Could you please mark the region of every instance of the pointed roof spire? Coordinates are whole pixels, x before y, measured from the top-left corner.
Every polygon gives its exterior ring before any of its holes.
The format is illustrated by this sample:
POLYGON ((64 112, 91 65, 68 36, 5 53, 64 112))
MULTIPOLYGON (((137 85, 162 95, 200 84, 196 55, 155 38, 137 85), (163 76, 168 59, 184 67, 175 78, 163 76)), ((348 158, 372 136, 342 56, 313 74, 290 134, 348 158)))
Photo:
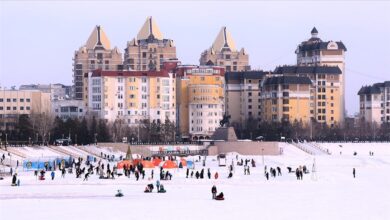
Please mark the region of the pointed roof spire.
POLYGON ((236 51, 236 49, 234 41, 229 31, 228 32, 226 27, 222 27, 214 42, 212 46, 213 49, 217 51, 220 51, 225 48, 229 49, 232 51, 236 51))
POLYGON ((311 32, 312 38, 317 38, 318 34, 318 29, 317 31, 316 27, 313 27, 312 31, 311 32))
POLYGON ((158 27, 154 19, 150 16, 146 19, 146 21, 140 30, 137 36, 137 39, 142 40, 149 39, 147 38, 152 37, 156 39, 161 40, 163 39, 163 36, 158 27))
POLYGON ((102 47, 105 49, 110 49, 110 42, 107 36, 100 25, 97 25, 93 30, 89 37, 87 41, 86 46, 89 49, 94 49, 97 47, 102 47))

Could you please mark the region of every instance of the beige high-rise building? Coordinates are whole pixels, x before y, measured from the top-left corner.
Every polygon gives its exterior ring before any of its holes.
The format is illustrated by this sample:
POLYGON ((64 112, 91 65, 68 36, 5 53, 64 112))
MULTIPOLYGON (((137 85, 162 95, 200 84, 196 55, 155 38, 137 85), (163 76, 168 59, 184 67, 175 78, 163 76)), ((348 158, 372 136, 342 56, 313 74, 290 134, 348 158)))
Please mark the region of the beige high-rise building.
POLYGON ((295 52, 297 55, 297 65, 304 66, 338 66, 342 73, 338 76, 340 83, 340 97, 341 99, 338 111, 341 113, 340 117, 339 122, 343 124, 345 113, 345 54, 347 50, 343 42, 339 41, 322 41, 318 36, 318 30, 314 27, 311 32, 311 38, 306 41, 303 41, 297 48, 295 52))
POLYGON ((221 66, 225 68, 226 72, 235 71, 246 71, 250 70, 249 59, 249 55, 246 53, 244 48, 238 51, 236 47, 235 43, 230 33, 226 27, 222 27, 214 42, 210 48, 202 53, 200 59, 200 65, 212 65, 221 66))
POLYGON ((263 107, 261 117, 263 121, 272 122, 277 122, 288 121, 292 124, 294 121, 301 122, 305 125, 309 123, 311 116, 310 110, 312 81, 306 76, 295 76, 283 75, 281 76, 273 76, 265 79, 262 83, 261 102, 263 107))
POLYGON ((377 123, 378 125, 386 122, 390 122, 390 81, 386 81, 382 83, 376 83, 370 86, 365 86, 360 89, 358 93, 360 102, 360 112, 359 116, 367 122, 372 123, 377 123))
POLYGON ((138 71, 154 70, 158 71, 162 69, 163 61, 172 59, 176 59, 176 48, 172 39, 164 39, 162 34, 154 19, 152 17, 148 17, 146 21, 138 33, 137 37, 128 42, 126 47, 124 57, 124 66, 126 70, 140 70, 138 71))
POLYGON ((0 90, 0 130, 12 130, 20 115, 29 115, 34 113, 39 114, 51 114, 51 93, 46 93, 36 90, 0 90))
POLYGON ((224 101, 224 86, 225 82, 224 77, 224 67, 196 66, 179 66, 176 71, 177 117, 178 127, 181 138, 194 140, 209 139, 214 132, 220 125, 220 120, 223 118, 225 106, 224 101))
MULTIPOLYGON (((292 76, 308 77, 313 83, 310 92, 310 114, 313 119, 320 123, 325 123, 330 126, 342 123, 343 118, 342 103, 343 99, 342 92, 342 85, 341 78, 342 72, 338 66, 284 66, 280 67, 277 67, 274 72, 275 76, 279 76, 283 75, 292 76)), ((283 99, 288 99, 289 95, 288 93, 283 99)))
POLYGON ((166 119, 175 122, 176 116, 176 94, 175 89, 176 83, 173 69, 177 66, 176 62, 165 63, 162 71, 114 71, 96 70, 90 73, 88 78, 89 86, 89 111, 96 114, 100 118, 104 119, 108 122, 113 122, 117 120, 121 120, 130 126, 139 124, 141 120, 146 120, 164 123, 166 119))
POLYGON ((242 72, 229 72, 225 73, 225 78, 226 84, 225 88, 226 102, 226 114, 231 116, 230 121, 230 126, 245 128, 248 120, 255 120, 257 123, 261 117, 261 103, 260 99, 261 93, 261 82, 266 76, 271 74, 270 72, 260 71, 246 71, 242 72))
POLYGON ((86 107, 88 103, 88 82, 83 80, 89 79, 83 76, 96 69, 109 70, 119 70, 123 69, 122 55, 117 47, 111 48, 110 42, 102 27, 97 25, 93 30, 85 45, 84 45, 77 50, 74 55, 73 71, 74 94, 74 98, 78 100, 84 100, 86 107))

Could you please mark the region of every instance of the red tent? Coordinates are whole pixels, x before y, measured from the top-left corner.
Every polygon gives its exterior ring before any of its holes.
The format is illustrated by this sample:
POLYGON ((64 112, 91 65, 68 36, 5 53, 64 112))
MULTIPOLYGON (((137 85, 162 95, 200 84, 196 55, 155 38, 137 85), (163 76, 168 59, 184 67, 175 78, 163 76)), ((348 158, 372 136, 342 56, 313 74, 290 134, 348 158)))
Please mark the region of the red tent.
POLYGON ((162 167, 165 169, 169 169, 178 168, 177 164, 176 163, 176 162, 169 160, 168 160, 164 162, 162 167))
POLYGON ((187 166, 187 162, 183 157, 180 161, 183 167, 186 166, 187 166))
POLYGON ((133 165, 133 162, 129 160, 124 160, 117 163, 117 169, 121 169, 126 165, 128 167, 130 167, 130 165, 133 165))
POLYGON ((152 160, 154 161, 153 162, 154 166, 159 166, 159 164, 160 164, 162 160, 160 158, 156 158, 152 160))
POLYGON ((150 161, 144 160, 141 162, 143 166, 143 168, 154 168, 155 167, 154 163, 153 163, 150 161))

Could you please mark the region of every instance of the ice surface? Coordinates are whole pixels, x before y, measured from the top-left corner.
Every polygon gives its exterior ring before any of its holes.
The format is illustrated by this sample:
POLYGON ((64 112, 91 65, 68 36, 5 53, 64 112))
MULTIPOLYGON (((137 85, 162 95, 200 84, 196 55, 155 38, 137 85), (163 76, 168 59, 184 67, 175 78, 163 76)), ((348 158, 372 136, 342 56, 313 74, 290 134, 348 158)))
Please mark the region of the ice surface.
MULTIPOLYGON (((239 159, 254 158, 257 166, 250 169, 252 175, 244 175, 244 167, 235 165, 233 179, 228 179, 228 167, 218 167, 217 157, 207 157, 205 173, 206 179, 185 178, 185 168, 172 170, 173 176, 172 181, 162 181, 167 191, 165 194, 152 193, 148 194, 142 193, 147 183, 155 182, 159 168, 154 169, 155 179, 150 182, 150 169, 146 170, 146 178, 137 182, 134 177, 119 177, 114 180, 102 180, 93 174, 87 182, 77 178, 72 174, 67 174, 63 180, 58 171, 54 180, 49 180, 49 173, 46 174, 46 180, 40 181, 35 178, 32 172, 19 172, 21 187, 10 187, 11 178, 7 177, 0 181, 0 219, 54 219, 58 220, 83 219, 180 219, 188 220, 193 219, 320 219, 370 219, 381 220, 390 219, 390 144, 344 144, 340 147, 336 144, 320 144, 331 151, 332 155, 311 156, 288 144, 283 144, 283 156, 264 156, 264 162, 267 168, 281 166, 283 175, 267 181, 264 176, 263 156, 243 156, 239 155, 239 159), (314 158, 317 172, 304 175, 303 181, 298 181, 293 173, 287 173, 287 165, 294 169, 301 165, 306 165, 311 172, 314 158), (224 191, 225 201, 216 201, 211 199, 211 188, 214 183, 219 191, 224 191), (216 171, 220 174, 217 180, 207 178, 207 168, 211 168, 212 177, 216 171), (118 189, 122 190, 124 197, 118 198, 114 196, 118 189), (352 175, 352 168, 356 168, 356 179, 352 175), (374 151, 374 156, 369 156, 368 151, 374 151), (357 156, 352 155, 356 150, 357 156)), ((227 164, 235 163, 236 153, 227 155, 227 164)), ((203 169, 201 162, 196 162, 194 171, 203 169)), ((199 159, 194 156, 191 160, 199 159)))

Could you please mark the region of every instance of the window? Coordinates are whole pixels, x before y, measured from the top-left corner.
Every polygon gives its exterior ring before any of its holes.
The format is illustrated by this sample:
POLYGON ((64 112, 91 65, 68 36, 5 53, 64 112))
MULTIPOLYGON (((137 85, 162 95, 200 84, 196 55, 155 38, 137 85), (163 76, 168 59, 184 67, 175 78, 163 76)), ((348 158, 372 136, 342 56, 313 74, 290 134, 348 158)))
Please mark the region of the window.
POLYGON ((30 107, 28 106, 27 105, 26 110, 30 110, 30 107))
POLYGON ((20 110, 24 110, 24 107, 22 106, 21 105, 20 110))
POLYGON ((17 102, 17 99, 15 98, 13 98, 13 102, 17 102))
POLYGON ((7 98, 7 102, 11 102, 11 99, 7 98))
POLYGON ((6 107, 7 110, 11 110, 11 107, 9 106, 6 107))
POLYGON ((24 102, 24 99, 22 98, 21 97, 20 102, 24 102))
POLYGON ((3 102, 3 98, 0 98, 0 102, 3 102))
POLYGON ((27 97, 26 102, 30 102, 30 99, 28 98, 27 97))

